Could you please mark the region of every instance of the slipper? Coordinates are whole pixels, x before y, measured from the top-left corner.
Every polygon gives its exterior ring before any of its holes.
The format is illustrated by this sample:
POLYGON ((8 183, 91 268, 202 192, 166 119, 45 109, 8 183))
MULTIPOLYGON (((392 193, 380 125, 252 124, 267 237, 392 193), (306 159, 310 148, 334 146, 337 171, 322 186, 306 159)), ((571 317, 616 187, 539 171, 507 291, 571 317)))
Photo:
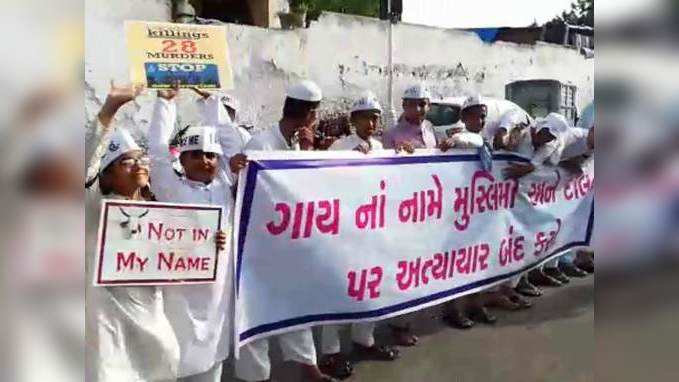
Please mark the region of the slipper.
POLYGON ((331 354, 323 356, 322 360, 319 364, 319 368, 323 373, 333 377, 341 379, 345 379, 349 377, 353 374, 353 365, 350 361, 345 359, 339 354, 331 354))
POLYGON ((412 334, 410 327, 401 327, 393 325, 389 325, 392 331, 392 335, 395 339, 398 345, 403 346, 411 347, 412 346, 416 346, 419 340, 419 339, 416 335, 412 334))
POLYGON ((400 356, 400 351, 395 347, 385 345, 381 346, 374 345, 371 347, 367 347, 357 343, 353 343, 354 350, 361 358, 366 359, 388 361, 392 361, 398 359, 400 356))
POLYGON ((475 322, 465 315, 460 312, 451 312, 443 316, 444 322, 450 326, 459 329, 463 329, 463 330, 472 328, 475 324, 475 322))

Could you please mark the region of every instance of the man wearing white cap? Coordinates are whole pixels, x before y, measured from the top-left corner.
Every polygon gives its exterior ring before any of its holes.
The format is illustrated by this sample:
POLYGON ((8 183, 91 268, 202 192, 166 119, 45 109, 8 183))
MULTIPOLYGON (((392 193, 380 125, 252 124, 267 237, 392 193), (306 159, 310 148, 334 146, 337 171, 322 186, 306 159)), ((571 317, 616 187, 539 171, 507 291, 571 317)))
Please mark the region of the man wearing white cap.
MULTIPOLYGON (((318 119, 317 113, 322 97, 321 89, 312 81, 306 80, 291 86, 288 90, 283 109, 283 117, 278 123, 255 135, 246 146, 246 152, 250 150, 267 151, 294 150, 313 150, 314 134, 318 119)), ((313 381, 334 381, 335 379, 322 373, 317 365, 316 352, 312 330, 304 329, 286 333, 276 336, 280 345, 284 360, 296 362, 302 369, 306 380, 313 381)), ((239 379, 247 381, 264 381, 270 379, 269 337, 246 344, 240 348, 240 356, 235 363, 235 374, 239 379)), ((245 167, 247 159, 244 155, 237 171, 245 167)))
MULTIPOLYGON (((492 153, 482 134, 486 123, 487 111, 487 106, 484 99, 477 94, 466 98, 463 104, 461 112, 461 120, 465 126, 464 130, 455 133, 450 137, 442 141, 439 145, 440 151, 446 151, 450 149, 474 149, 478 150, 483 169, 490 171, 492 164, 492 153)), ((491 314, 484 305, 481 293, 477 293, 455 299, 446 305, 443 320, 449 325, 461 329, 468 329, 474 326, 476 322, 492 324, 496 322, 497 318, 491 314)))
MULTIPOLYGON (((153 175, 152 190, 160 202, 207 204, 221 206, 226 216, 224 222, 230 222, 234 203, 231 191, 231 182, 219 163, 223 152, 216 127, 210 126, 191 126, 177 139, 184 176, 178 176, 173 170, 169 144, 177 115, 177 109, 174 100, 178 92, 176 88, 159 91, 149 131, 150 158, 153 175)), ((232 265, 228 253, 221 253, 217 273, 216 282, 212 284, 164 287, 165 299, 165 310, 180 345, 181 355, 178 375, 182 381, 220 381, 222 372, 222 361, 228 357, 230 346, 231 324, 229 317, 231 306, 232 265)), ((227 248, 227 235, 223 232, 231 229, 228 225, 216 234, 215 241, 220 250, 227 248)))
POLYGON ((475 95, 466 98, 463 104, 461 112, 461 120, 465 126, 465 130, 456 132, 450 137, 442 141, 439 146, 442 151, 446 151, 451 148, 464 149, 474 149, 482 147, 484 143, 484 137, 482 134, 484 130, 487 114, 487 107, 484 101, 479 95, 475 95))
POLYGON ((375 139, 373 135, 380 129, 381 123, 382 108, 373 93, 368 92, 355 101, 351 108, 350 121, 356 131, 351 135, 340 138, 331 145, 329 150, 354 150, 367 153, 373 150, 383 150, 383 145, 379 140, 375 139))
MULTIPOLYGON (((565 145, 564 138, 570 128, 569 124, 565 117, 557 113, 550 113, 544 118, 536 120, 536 126, 527 137, 532 145, 520 145, 527 150, 520 153, 531 158, 530 163, 514 163, 503 170, 506 178, 518 179, 533 172, 539 167, 545 165, 557 166, 560 162, 565 145)), ((558 269, 558 257, 545 263, 542 269, 537 268, 529 272, 528 280, 522 280, 517 289, 524 294, 533 294, 533 284, 558 287, 570 282, 569 278, 558 269)))
MULTIPOLYGON (((145 380, 149 381, 172 380, 176 378, 180 354, 179 345, 164 309, 164 293, 161 287, 152 286, 134 287, 96 287, 87 282, 86 289, 86 380, 99 381, 145 380)), ((86 186, 86 218, 89 223, 99 221, 101 199, 142 200, 154 200, 149 191, 149 176, 148 159, 127 130, 111 128, 113 117, 120 107, 136 98, 142 88, 131 86, 116 87, 112 84, 110 92, 98 116, 96 129, 99 134, 87 170, 90 180, 86 186)), ((87 225, 85 266, 88 281, 93 279, 94 269, 93 255, 96 244, 96 233, 89 230, 96 227, 96 223, 87 225)))
POLYGON ((437 142, 433 127, 431 123, 425 119, 430 107, 430 100, 431 96, 427 88, 422 84, 417 84, 406 89, 402 98, 403 100, 402 106, 404 111, 396 126, 386 132, 383 139, 384 147, 388 149, 405 150, 411 153, 414 149, 423 148, 437 148, 437 142))
MULTIPOLYGON (((353 134, 339 139, 332 144, 329 150, 354 150, 366 154, 373 150, 379 150, 383 148, 382 144, 372 136, 380 127, 382 109, 374 94, 368 92, 355 101, 351 109, 350 120, 355 130, 353 134)), ((340 353, 341 349, 339 333, 341 325, 328 325, 323 327, 322 334, 322 352, 324 356, 321 362, 321 368, 325 372, 339 378, 345 378, 352 374, 353 367, 349 361, 341 358, 340 353)), ((375 322, 370 322, 351 324, 351 337, 355 352, 366 358, 376 359, 389 361, 397 359, 400 355, 398 349, 390 346, 377 346, 374 337, 375 322)))
MULTIPOLYGON (((562 153, 560 166, 564 168, 573 175, 577 176, 582 174, 584 165, 589 162, 593 161, 594 147, 595 128, 591 120, 587 128, 579 127, 571 127, 563 137, 564 143, 564 149, 562 153)), ((584 250, 570 251, 560 257, 559 268, 567 277, 584 277, 593 272, 593 251, 588 249, 584 250)))
POLYGON ((567 120, 561 115, 557 113, 550 113, 544 118, 538 119, 535 124, 535 128, 531 129, 531 133, 524 138, 530 141, 531 145, 521 145, 522 150, 518 152, 531 158, 530 163, 515 163, 505 169, 505 177, 518 179, 534 171, 538 166, 547 165, 555 166, 559 164, 564 147, 563 137, 567 132, 570 127, 567 120))
POLYGON ((522 139, 522 135, 528 132, 528 128, 534 123, 531 117, 523 109, 510 109, 503 113, 494 128, 488 129, 484 135, 488 140, 492 141, 494 150, 520 151, 525 150, 518 147, 522 142, 530 143, 530 141, 522 139))

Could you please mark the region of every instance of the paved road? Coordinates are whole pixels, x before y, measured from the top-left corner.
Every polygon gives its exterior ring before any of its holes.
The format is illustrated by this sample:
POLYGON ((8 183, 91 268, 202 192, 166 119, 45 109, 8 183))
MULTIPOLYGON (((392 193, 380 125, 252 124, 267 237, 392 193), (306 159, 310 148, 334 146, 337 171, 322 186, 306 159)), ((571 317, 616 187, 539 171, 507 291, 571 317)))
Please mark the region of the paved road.
MULTIPOLYGON (((480 382, 499 381, 503 382, 560 381, 593 381, 595 345, 594 328, 594 276, 584 279, 576 280, 566 287, 551 289, 542 297, 536 300, 533 309, 517 312, 496 311, 500 319, 496 327, 478 326, 468 331, 462 331, 448 328, 435 317, 440 313, 435 309, 426 311, 415 320, 415 330, 420 336, 420 346, 402 349, 402 358, 395 362, 361 362, 355 366, 355 375, 347 381, 444 382, 480 382)), ((301 380, 294 369, 276 360, 273 372, 276 382, 295 382, 301 380)), ((227 365, 223 382, 233 382, 231 367, 227 365)), ((388 338, 383 329, 378 331, 378 338, 388 338)), ((280 355, 274 350, 274 359, 280 359, 280 355)))

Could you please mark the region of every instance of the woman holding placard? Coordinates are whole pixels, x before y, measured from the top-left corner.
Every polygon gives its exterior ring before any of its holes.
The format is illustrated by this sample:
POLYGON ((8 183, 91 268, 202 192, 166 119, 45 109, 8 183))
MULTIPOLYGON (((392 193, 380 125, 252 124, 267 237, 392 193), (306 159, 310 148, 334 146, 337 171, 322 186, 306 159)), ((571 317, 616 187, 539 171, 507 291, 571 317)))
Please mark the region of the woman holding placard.
MULTIPOLYGON (((164 296, 161 288, 154 286, 132 287, 95 287, 88 283, 86 289, 86 381, 122 381, 141 380, 148 381, 173 380, 177 376, 179 361, 179 347, 173 329, 164 312, 164 296)), ((90 222, 98 222, 101 199, 114 199, 147 201, 155 199, 149 189, 149 174, 148 159, 127 130, 112 128, 112 122, 115 114, 122 106, 136 98, 143 89, 138 86, 128 86, 118 87, 112 84, 111 89, 97 119, 97 144, 88 166, 87 199, 87 218, 90 227, 97 227, 90 222)), ((93 241, 87 240, 87 250, 86 269, 88 277, 92 277, 94 272, 93 241)), ((96 234, 90 232, 89 238, 96 238, 96 234)))

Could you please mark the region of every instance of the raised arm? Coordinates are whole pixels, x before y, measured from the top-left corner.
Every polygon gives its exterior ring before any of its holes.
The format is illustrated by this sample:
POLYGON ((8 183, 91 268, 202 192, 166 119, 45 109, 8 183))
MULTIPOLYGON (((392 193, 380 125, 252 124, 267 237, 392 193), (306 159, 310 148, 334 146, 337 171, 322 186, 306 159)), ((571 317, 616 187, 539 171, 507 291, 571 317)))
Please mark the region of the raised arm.
POLYGON ((203 121, 204 125, 217 126, 230 124, 231 120, 226 110, 220 101, 220 98, 218 94, 212 94, 200 89, 195 88, 193 89, 201 98, 197 101, 203 121))
POLYGON ((95 135, 93 141, 92 150, 88 150, 86 156, 87 164, 86 181, 88 182, 94 179, 100 169, 100 160, 104 153, 109 142, 114 129, 113 122, 115 115, 122 106, 129 102, 134 100, 144 89, 144 85, 133 85, 117 86, 111 81, 111 88, 104 104, 99 112, 95 121, 93 121, 91 127, 94 131, 95 135))
POLYGON ((177 109, 174 99, 178 93, 177 89, 166 90, 158 91, 158 97, 155 104, 148 137, 149 143, 149 154, 152 179, 151 186, 152 190, 160 200, 167 200, 171 197, 172 191, 178 187, 180 182, 180 178, 174 171, 172 165, 173 159, 169 150, 169 144, 174 126, 177 119, 177 109))

